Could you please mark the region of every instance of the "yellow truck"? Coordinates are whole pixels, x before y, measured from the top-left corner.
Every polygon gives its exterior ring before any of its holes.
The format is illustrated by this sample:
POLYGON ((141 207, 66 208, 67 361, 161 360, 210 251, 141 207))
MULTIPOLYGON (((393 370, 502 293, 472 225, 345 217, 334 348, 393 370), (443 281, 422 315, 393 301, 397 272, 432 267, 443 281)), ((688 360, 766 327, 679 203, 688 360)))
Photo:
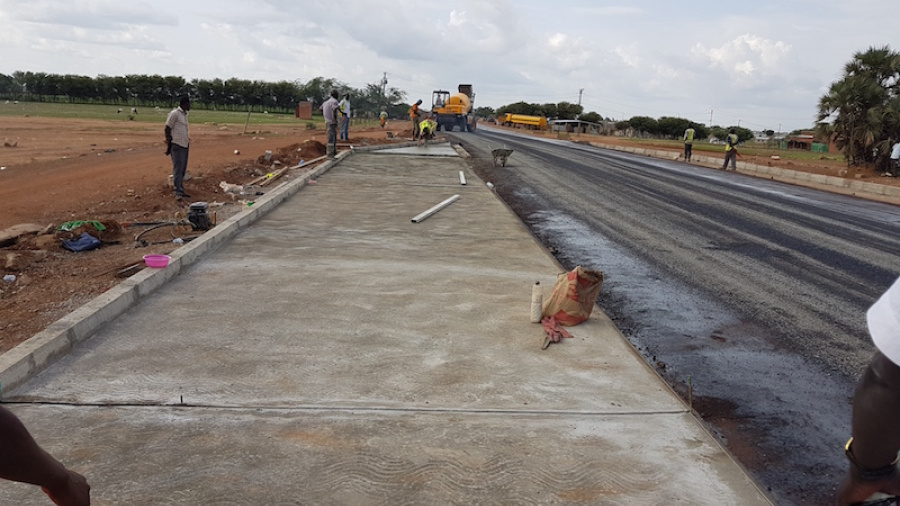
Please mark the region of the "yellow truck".
POLYGON ((432 110, 438 130, 452 131, 455 126, 459 127, 461 132, 473 132, 476 128, 476 118, 474 114, 474 101, 475 95, 472 90, 472 84, 459 84, 458 93, 452 94, 448 91, 438 90, 433 91, 432 110))
POLYGON ((548 123, 546 117, 506 113, 502 115, 498 118, 498 122, 502 125, 507 126, 521 126, 532 129, 545 130, 548 128, 548 123))

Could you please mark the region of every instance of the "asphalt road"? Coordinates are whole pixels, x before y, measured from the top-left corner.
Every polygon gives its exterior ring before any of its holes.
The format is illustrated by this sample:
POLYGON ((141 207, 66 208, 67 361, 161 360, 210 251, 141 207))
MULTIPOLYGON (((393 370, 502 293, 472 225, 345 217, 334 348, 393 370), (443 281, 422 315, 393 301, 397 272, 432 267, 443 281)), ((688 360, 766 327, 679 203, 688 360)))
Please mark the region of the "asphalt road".
POLYGON ((473 155, 472 164, 567 269, 579 265, 603 270, 606 277, 598 303, 654 367, 687 400, 757 479, 782 504, 829 504, 845 467, 842 446, 850 433, 850 401, 855 383, 874 352, 865 327, 865 311, 900 273, 900 208, 678 162, 608 151, 566 141, 548 141, 482 128, 472 134, 449 134, 473 155), (489 150, 503 146, 514 150, 505 167, 494 167, 489 150))

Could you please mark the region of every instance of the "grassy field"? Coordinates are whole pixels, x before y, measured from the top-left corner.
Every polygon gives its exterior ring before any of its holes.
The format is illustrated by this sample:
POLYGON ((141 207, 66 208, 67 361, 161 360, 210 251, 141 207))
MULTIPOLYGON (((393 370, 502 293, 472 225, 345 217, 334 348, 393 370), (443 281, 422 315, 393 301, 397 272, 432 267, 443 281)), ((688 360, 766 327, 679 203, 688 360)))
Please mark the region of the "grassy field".
MULTIPOLYGON (((746 158, 756 157, 767 158, 773 155, 777 155, 786 160, 825 161, 832 162, 844 162, 843 154, 834 152, 824 153, 793 149, 782 149, 770 147, 752 141, 738 146, 738 151, 741 157, 746 158)), ((670 149, 679 151, 683 150, 683 142, 678 140, 641 139, 634 138, 629 140, 629 142, 642 147, 653 148, 670 149)), ((693 145, 693 153, 708 156, 724 156, 724 145, 695 141, 693 145)))
MULTIPOLYGON (((23 102, 0 103, 0 116, 27 116, 73 119, 86 119, 116 121, 129 121, 158 123, 164 120, 170 109, 166 108, 138 107, 137 114, 130 114, 131 106, 121 106, 82 104, 23 102), (117 112, 120 107, 122 112, 117 112)), ((213 111, 194 109, 190 112, 191 122, 204 123, 243 125, 247 120, 247 112, 213 111)), ((309 120, 299 120, 292 114, 261 113, 255 112, 250 115, 250 125, 291 124, 309 120)), ((321 117, 315 118, 311 122, 318 123, 323 121, 321 117)))
MULTIPOLYGON (((130 121, 146 123, 162 123, 171 109, 165 108, 137 107, 137 114, 131 114, 131 106, 119 106, 83 104, 48 103, 32 102, 6 103, 0 102, 0 116, 23 116, 111 121, 130 121), (122 112, 117 111, 121 108, 122 112)), ((190 114, 190 121, 197 124, 234 125, 242 127, 247 121, 247 111, 218 111, 198 109, 191 109, 190 114)), ((299 120, 292 114, 251 112, 249 122, 250 127, 265 125, 269 126, 283 124, 311 124, 318 128, 322 128, 324 120, 321 115, 314 115, 312 120, 299 120)), ((352 125, 359 127, 375 126, 379 123, 377 119, 361 119, 353 119, 352 125)))

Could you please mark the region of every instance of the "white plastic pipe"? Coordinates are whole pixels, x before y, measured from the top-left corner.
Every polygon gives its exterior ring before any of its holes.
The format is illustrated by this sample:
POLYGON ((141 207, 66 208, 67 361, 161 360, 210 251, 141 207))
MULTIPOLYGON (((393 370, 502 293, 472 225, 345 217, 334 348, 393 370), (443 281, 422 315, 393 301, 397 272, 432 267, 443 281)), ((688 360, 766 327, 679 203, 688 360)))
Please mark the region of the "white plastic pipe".
POLYGON ((458 194, 449 198, 418 215, 411 219, 413 223, 418 223, 425 220, 432 215, 438 212, 460 198, 458 194))
POLYGON ((459 171, 460 184, 463 185, 467 185, 467 183, 465 175, 463 171, 459 171))

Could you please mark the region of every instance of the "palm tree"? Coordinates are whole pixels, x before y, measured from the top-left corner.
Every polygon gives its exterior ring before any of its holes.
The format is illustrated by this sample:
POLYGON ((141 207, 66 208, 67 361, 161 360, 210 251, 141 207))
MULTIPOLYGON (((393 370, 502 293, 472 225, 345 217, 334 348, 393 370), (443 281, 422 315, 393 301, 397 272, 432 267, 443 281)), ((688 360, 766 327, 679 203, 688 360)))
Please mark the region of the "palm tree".
POLYGON ((871 48, 865 52, 856 53, 853 59, 845 65, 843 78, 831 84, 827 94, 820 98, 817 130, 821 134, 833 137, 835 144, 843 153, 850 165, 885 162, 892 143, 900 140, 900 82, 900 55, 886 46, 881 48, 871 48))

